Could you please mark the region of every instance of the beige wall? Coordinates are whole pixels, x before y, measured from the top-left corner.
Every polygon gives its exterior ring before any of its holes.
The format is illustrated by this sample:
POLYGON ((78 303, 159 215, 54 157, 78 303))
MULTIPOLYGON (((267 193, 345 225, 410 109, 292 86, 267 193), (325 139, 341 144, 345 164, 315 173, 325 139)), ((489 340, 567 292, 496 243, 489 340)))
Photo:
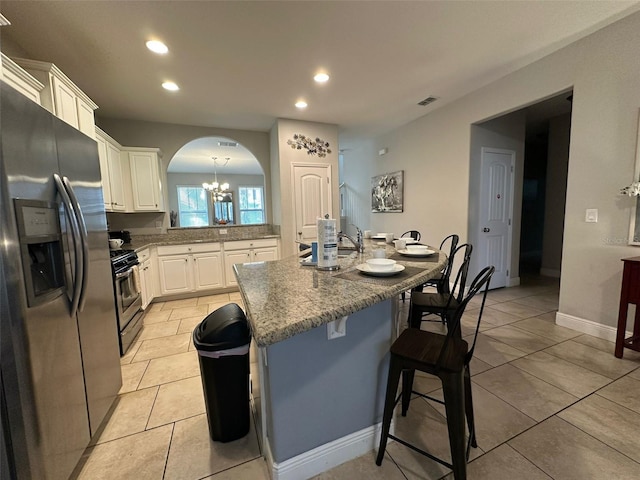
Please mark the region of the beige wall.
POLYGON ((619 190, 633 180, 638 112, 640 105, 640 14, 636 13, 524 68, 476 91, 457 101, 388 134, 375 139, 375 149, 388 147, 390 152, 375 163, 375 173, 405 169, 405 213, 371 215, 372 229, 400 231, 411 225, 425 232, 427 240, 433 242, 449 232, 459 232, 462 238, 468 237, 470 166, 470 135, 471 125, 518 109, 572 88, 574 93, 565 221, 559 318, 598 335, 608 336, 616 323, 622 267, 621 258, 640 254, 639 250, 618 241, 627 238, 631 200, 618 194, 619 190), (599 223, 584 223, 586 208, 599 208, 599 223))
POLYGON ((271 133, 272 149, 277 147, 278 151, 277 167, 279 171, 279 183, 280 191, 279 196, 274 188, 274 211, 277 211, 280 219, 281 245, 281 253, 283 257, 294 254, 297 250, 295 228, 295 222, 293 204, 292 163, 308 163, 329 165, 331 169, 332 181, 332 212, 329 212, 333 218, 339 219, 338 164, 338 129, 336 125, 300 121, 285 119, 278 119, 271 133), (304 150, 294 150, 286 143, 295 133, 307 135, 313 138, 318 137, 328 142, 332 152, 322 159, 314 155, 310 155, 304 150))

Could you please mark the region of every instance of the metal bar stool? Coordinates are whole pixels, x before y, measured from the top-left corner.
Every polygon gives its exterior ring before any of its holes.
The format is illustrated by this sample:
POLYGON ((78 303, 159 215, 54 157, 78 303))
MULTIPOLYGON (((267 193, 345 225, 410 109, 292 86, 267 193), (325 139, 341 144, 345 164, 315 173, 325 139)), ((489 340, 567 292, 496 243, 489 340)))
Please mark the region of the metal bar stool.
POLYGON ((471 446, 477 447, 476 440, 469 366, 473 353, 491 276, 496 270, 491 266, 483 269, 473 281, 467 295, 449 318, 449 329, 446 335, 424 331, 414 328, 407 328, 392 345, 380 443, 376 463, 379 467, 383 460, 388 437, 452 469, 456 480, 466 480, 466 466, 471 446), (402 400, 401 415, 406 416, 412 393, 445 405, 452 462, 449 463, 412 444, 389 433, 393 412, 398 401, 402 400), (462 315, 468 302, 484 287, 483 296, 471 349, 467 342, 451 332, 459 330, 462 315), (444 401, 413 391, 413 381, 415 370, 438 376, 442 382, 444 401), (469 440, 465 443, 465 416, 469 432, 469 440), (401 374, 402 376, 402 390, 400 395, 396 396, 401 374))
POLYGON ((455 311, 463 300, 466 286, 466 282, 473 248, 471 244, 462 244, 456 248, 450 258, 453 259, 461 253, 464 253, 464 259, 457 273, 453 288, 449 293, 447 274, 447 292, 429 293, 417 292, 412 292, 408 322, 409 326, 415 328, 419 329, 424 316, 428 314, 433 314, 439 316, 443 323, 447 323, 447 317, 455 311))
POLYGON ((445 250, 447 242, 450 242, 449 251, 449 260, 441 273, 441 275, 427 281, 424 285, 436 287, 438 293, 449 293, 449 280, 453 264, 453 255, 457 247, 459 241, 459 237, 457 234, 453 234, 446 237, 441 243, 439 249, 443 251, 445 250))

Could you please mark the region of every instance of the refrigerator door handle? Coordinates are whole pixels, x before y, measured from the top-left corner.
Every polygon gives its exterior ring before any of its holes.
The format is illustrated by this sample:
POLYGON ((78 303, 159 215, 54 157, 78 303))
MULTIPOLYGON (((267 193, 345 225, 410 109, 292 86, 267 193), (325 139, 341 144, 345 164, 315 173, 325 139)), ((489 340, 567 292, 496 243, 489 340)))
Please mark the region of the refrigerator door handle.
POLYGON ((75 212, 77 219, 82 252, 82 278, 78 310, 83 311, 85 302, 89 273, 89 252, 87 228, 83 213, 74 190, 68 177, 64 176, 61 178, 67 191, 75 212))
POLYGON ((77 314, 80 298, 80 294, 82 282, 82 264, 81 253, 78 248, 80 239, 79 228, 73 206, 61 178, 57 173, 53 175, 58 192, 62 198, 65 209, 67 213, 71 230, 75 253, 75 271, 73 275, 73 292, 71 302, 71 315, 73 318, 77 314))

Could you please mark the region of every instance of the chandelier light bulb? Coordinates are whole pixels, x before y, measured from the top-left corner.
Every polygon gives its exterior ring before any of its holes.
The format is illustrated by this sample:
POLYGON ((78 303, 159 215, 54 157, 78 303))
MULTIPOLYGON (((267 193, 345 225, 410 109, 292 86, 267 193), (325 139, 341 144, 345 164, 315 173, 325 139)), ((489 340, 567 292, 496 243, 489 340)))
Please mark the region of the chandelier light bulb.
MULTIPOLYGON (((223 201, 224 197, 223 196, 230 187, 228 182, 223 183, 222 185, 218 182, 217 177, 217 171, 216 167, 217 163, 217 157, 212 157, 214 165, 214 180, 211 184, 207 183, 203 183, 203 188, 211 192, 212 198, 215 201, 219 202, 223 201)), ((230 159, 230 157, 226 157, 224 165, 226 165, 230 159)))

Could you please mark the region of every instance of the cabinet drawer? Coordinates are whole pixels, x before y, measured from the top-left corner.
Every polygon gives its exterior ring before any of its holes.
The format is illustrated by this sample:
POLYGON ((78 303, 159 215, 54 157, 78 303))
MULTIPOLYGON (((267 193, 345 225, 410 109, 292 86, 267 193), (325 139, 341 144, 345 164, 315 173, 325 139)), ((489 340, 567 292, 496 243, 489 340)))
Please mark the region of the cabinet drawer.
POLYGON ((213 243, 186 244, 182 245, 158 246, 157 251, 158 256, 171 255, 176 255, 196 253, 216 252, 221 250, 221 246, 219 242, 213 243))
POLYGON ((240 250, 247 250, 255 248, 270 247, 277 247, 277 238, 270 238, 268 239, 260 239, 250 240, 234 241, 224 242, 225 251, 240 250))
POLYGON ((149 248, 145 248, 145 249, 138 252, 137 253, 137 254, 139 261, 141 264, 150 258, 150 252, 149 248))

